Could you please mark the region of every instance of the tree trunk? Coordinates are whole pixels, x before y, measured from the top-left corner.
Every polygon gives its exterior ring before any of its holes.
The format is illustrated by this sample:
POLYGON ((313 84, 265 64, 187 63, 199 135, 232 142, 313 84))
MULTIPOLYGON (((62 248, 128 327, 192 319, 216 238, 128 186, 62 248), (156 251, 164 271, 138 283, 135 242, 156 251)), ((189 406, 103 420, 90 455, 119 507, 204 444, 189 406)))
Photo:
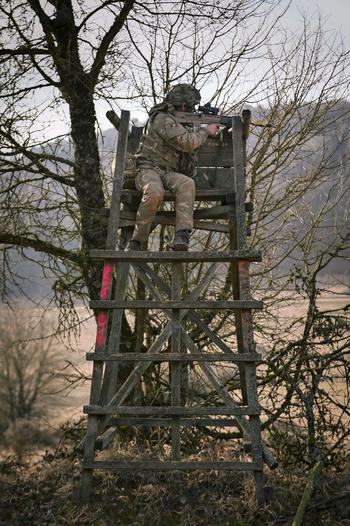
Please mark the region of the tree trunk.
POLYGON ((74 158, 75 162, 74 175, 77 194, 81 217, 81 228, 82 244, 81 249, 84 260, 83 274, 89 291, 90 299, 98 298, 100 286, 100 270, 89 261, 88 254, 91 249, 104 249, 107 233, 107 221, 101 214, 101 209, 106 205, 103 192, 99 153, 95 128, 96 117, 92 94, 85 90, 78 99, 70 102, 71 134, 74 145, 74 158))

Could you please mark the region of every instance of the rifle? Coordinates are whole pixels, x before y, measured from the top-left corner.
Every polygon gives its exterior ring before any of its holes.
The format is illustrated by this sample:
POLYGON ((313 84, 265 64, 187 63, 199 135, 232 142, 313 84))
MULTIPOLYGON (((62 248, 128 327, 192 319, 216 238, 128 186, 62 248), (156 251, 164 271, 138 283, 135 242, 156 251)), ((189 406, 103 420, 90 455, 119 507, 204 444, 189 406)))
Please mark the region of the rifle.
POLYGON ((224 127, 228 129, 231 128, 232 122, 232 118, 228 116, 223 115, 219 115, 219 108, 215 107, 212 107, 210 101, 202 106, 199 106, 198 109, 199 112, 206 115, 218 116, 218 120, 224 127))
MULTIPOLYGON (((211 106, 210 101, 202 106, 198 106, 198 111, 203 114, 207 115, 218 116, 220 124, 221 124, 227 129, 231 128, 232 122, 232 117, 223 115, 219 115, 219 108, 211 106)), ((243 110, 242 115, 242 120, 249 120, 250 124, 254 126, 263 127, 272 127, 272 125, 265 121, 250 121, 250 110, 243 110)))

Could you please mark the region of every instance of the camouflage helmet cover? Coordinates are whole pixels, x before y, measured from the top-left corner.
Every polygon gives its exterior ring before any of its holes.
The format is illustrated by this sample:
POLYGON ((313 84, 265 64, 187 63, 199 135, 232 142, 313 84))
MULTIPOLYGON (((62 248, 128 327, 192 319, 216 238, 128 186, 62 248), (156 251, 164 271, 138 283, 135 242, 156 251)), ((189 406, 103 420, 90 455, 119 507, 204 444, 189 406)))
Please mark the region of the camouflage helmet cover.
POLYGON ((177 105, 186 104, 190 106, 193 106, 200 103, 201 97, 200 93, 197 89, 192 86, 188 84, 178 84, 171 89, 168 93, 165 100, 171 103, 175 106, 177 105))

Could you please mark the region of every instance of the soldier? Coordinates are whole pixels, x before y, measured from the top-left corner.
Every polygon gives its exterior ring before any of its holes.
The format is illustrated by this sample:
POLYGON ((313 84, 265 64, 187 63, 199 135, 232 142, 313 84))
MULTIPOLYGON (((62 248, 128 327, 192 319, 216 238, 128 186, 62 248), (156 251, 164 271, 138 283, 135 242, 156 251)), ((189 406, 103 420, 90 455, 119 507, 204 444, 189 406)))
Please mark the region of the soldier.
POLYGON ((209 135, 215 136, 218 129, 217 124, 210 124, 206 128, 196 131, 179 123, 174 115, 174 111, 193 112, 201 97, 198 90, 187 84, 179 84, 172 88, 163 102, 150 110, 149 117, 136 159, 137 174, 135 181, 136 188, 143 193, 142 199, 138 209, 133 236, 128 245, 128 250, 140 250, 143 242, 147 241, 152 221, 163 198, 165 189, 174 193, 176 200, 176 230, 174 238, 169 246, 174 250, 188 250, 189 238, 193 225, 193 212, 195 193, 195 184, 192 178, 194 166, 194 150, 204 144, 209 135))

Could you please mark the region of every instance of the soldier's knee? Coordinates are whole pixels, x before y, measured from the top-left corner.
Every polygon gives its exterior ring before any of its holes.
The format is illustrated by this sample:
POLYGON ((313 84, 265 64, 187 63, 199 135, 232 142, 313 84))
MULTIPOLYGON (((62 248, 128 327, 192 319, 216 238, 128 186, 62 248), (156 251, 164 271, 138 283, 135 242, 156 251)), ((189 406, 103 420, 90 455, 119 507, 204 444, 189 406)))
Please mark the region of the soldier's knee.
POLYGON ((148 184, 144 189, 143 198, 144 201, 155 206, 158 206, 162 201, 164 197, 164 189, 161 188, 157 185, 148 184))
POLYGON ((195 191, 195 183, 193 179, 189 178, 183 183, 183 189, 188 192, 194 193, 195 191))

